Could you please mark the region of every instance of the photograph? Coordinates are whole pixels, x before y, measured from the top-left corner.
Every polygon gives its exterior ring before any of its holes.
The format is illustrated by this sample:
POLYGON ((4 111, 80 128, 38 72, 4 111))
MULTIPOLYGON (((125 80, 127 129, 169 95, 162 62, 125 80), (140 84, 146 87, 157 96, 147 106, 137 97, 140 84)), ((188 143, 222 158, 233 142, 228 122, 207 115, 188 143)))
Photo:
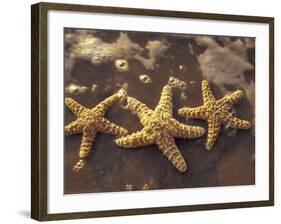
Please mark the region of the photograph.
POLYGON ((64 153, 64 194, 74 194, 129 191, 142 191, 247 185, 255 185, 255 59, 256 37, 238 36, 207 35, 192 33, 170 33, 64 27, 64 69, 63 80, 64 101, 61 105, 64 109, 64 153))
POLYGON ((270 206, 274 206, 274 17, 232 14, 223 14, 206 12, 162 10, 155 9, 73 4, 39 3, 31 6, 31 113, 31 217, 39 221, 185 212, 270 206))

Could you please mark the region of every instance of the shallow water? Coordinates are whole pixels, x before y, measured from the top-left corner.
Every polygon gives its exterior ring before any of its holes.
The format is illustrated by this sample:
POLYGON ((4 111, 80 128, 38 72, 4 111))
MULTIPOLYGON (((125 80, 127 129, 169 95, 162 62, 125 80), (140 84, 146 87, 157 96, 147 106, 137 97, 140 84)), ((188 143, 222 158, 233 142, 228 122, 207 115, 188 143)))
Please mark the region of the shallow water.
MULTIPOLYGON (((181 188, 255 184, 255 143, 254 128, 247 130, 227 130, 223 127, 212 151, 206 151, 204 144, 206 140, 206 135, 201 138, 192 140, 176 139, 176 143, 188 165, 188 172, 180 173, 162 154, 156 145, 134 149, 124 149, 116 145, 113 141, 116 137, 99 133, 96 138, 90 155, 84 168, 78 173, 73 172, 72 168, 79 159, 78 155, 81 141, 81 134, 64 137, 64 190, 65 194, 97 192, 181 188)), ((88 90, 81 93, 65 93, 65 97, 71 97, 84 106, 91 108, 120 89, 119 84, 128 83, 128 94, 138 99, 152 109, 156 106, 163 87, 171 75, 186 82, 188 88, 184 91, 173 89, 174 116, 177 120, 206 127, 206 122, 197 120, 187 120, 177 115, 177 110, 184 106, 197 106, 202 104, 201 83, 203 76, 197 58, 200 53, 204 52, 206 48, 198 45, 192 37, 188 38, 184 36, 154 33, 127 32, 129 38, 144 48, 148 40, 161 40, 165 38, 171 45, 156 62, 157 66, 152 70, 147 70, 141 62, 133 58, 128 59, 129 71, 125 72, 119 72, 111 61, 96 65, 85 59, 76 59, 72 69, 65 81, 65 86, 73 82, 91 89, 92 84, 98 85, 94 92, 88 90), (137 77, 142 74, 146 74, 151 77, 152 83, 148 85, 142 83, 137 77), (183 91, 186 95, 186 99, 180 99, 183 91), (194 52, 190 51, 191 44, 194 52)), ((141 129, 142 127, 137 117, 128 110, 124 110, 119 103, 114 103, 105 116, 110 120, 128 129, 130 133, 141 129)), ((254 109, 245 96, 235 107, 236 114, 243 119, 254 121, 254 109)), ((98 31, 94 34, 106 42, 114 42, 119 35, 119 31, 98 31)), ((216 98, 222 97, 221 87, 211 81, 210 85, 216 98)), ((69 109, 65 106, 65 125, 76 119, 69 109)), ((254 80, 254 69, 244 73, 248 80, 254 80)), ((250 62, 254 65, 254 49, 247 51, 250 62)), ((148 51, 143 51, 142 55, 148 58, 148 51)), ((236 87, 229 85, 228 90, 234 90, 236 87)), ((75 30, 66 30, 66 33, 75 33, 75 30)), ((66 44, 66 50, 70 47, 66 44)))

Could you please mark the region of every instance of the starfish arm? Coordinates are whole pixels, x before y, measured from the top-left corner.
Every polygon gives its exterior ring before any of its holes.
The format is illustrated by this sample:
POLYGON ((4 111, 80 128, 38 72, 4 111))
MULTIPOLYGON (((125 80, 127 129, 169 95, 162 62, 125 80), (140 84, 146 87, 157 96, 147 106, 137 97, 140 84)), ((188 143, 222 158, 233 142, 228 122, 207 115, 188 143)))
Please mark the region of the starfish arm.
POLYGON ((88 109, 84 107, 77 102, 71 98, 66 98, 65 101, 65 103, 67 106, 77 117, 80 116, 81 113, 85 110, 86 110, 88 109))
POLYGON ((176 145, 173 137, 168 135, 165 135, 157 139, 156 143, 161 151, 162 151, 163 155, 168 158, 168 159, 180 172, 184 172, 187 170, 187 166, 185 161, 178 148, 176 145))
POLYGON ((207 105, 211 103, 212 104, 216 101, 215 98, 212 93, 209 86, 208 82, 205 80, 203 80, 202 83, 202 90, 203 100, 204 104, 208 104, 207 105))
POLYGON ((207 150, 211 150, 212 149, 215 142, 217 138, 220 131, 221 124, 220 120, 218 116, 212 116, 212 117, 208 119, 208 130, 207 137, 206 148, 207 150))
POLYGON ((249 129, 251 127, 251 123, 248 121, 240 119, 234 116, 230 113, 228 113, 228 114, 223 121, 224 125, 227 127, 241 129, 249 129))
POLYGON ((105 118, 102 118, 100 124, 96 127, 98 131, 103 133, 108 134, 120 136, 124 136, 128 134, 128 133, 127 129, 126 129, 111 122, 105 118))
POLYGON ((131 111, 137 115, 140 120, 141 124, 145 126, 149 121, 150 119, 151 114, 152 116, 153 111, 150 109, 143 103, 132 97, 128 97, 127 99, 128 105, 131 111))
POLYGON ((170 122, 169 130, 174 137, 183 138, 195 138, 203 136, 205 133, 205 129, 201 127, 195 126, 191 126, 183 124, 171 117, 170 122))
POLYGON ((89 129, 84 130, 82 134, 82 139, 79 153, 79 157, 81 158, 85 158, 89 153, 93 144, 94 138, 95 140, 96 133, 97 132, 92 129, 88 128, 89 129))
POLYGON ((98 104, 98 105, 93 109, 97 111, 103 115, 104 115, 108 109, 113 103, 117 101, 121 98, 120 94, 117 93, 110 96, 98 104))
POLYGON ((83 125, 78 118, 77 120, 76 120, 65 126, 65 134, 67 135, 71 135, 81 133, 83 129, 83 125))
POLYGON ((202 119, 206 120, 207 118, 207 114, 205 106, 200 106, 198 107, 192 108, 186 107, 180 108, 178 111, 179 115, 185 117, 198 119, 202 119))
POLYGON ((116 139, 115 142, 118 145, 125 148, 135 148, 143 146, 147 146, 155 143, 154 138, 154 136, 147 133, 145 129, 142 130, 134 133, 133 133, 127 136, 116 139))
POLYGON ((81 158, 75 165, 72 170, 75 172, 77 172, 77 173, 84 167, 85 163, 85 159, 83 158, 84 159, 81 158))
POLYGON ((163 88, 160 99, 158 103, 158 104, 155 109, 156 113, 159 112, 168 112, 168 114, 172 114, 173 110, 172 93, 172 89, 169 85, 165 85, 163 88))
POLYGON ((243 96, 243 92, 240 90, 238 90, 234 92, 225 96, 219 100, 218 99, 217 104, 221 107, 225 107, 226 110, 230 109, 235 102, 240 98, 243 96))

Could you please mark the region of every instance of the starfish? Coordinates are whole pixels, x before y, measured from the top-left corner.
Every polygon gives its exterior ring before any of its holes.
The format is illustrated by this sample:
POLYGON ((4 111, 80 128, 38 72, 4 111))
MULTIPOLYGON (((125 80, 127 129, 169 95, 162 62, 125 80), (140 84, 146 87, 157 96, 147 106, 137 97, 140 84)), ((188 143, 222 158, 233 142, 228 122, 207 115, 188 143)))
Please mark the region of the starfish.
POLYGON ((208 130, 206 146, 206 150, 211 150, 217 138, 221 128, 221 125, 225 125, 227 128, 248 129, 251 127, 251 123, 248 121, 240 119, 236 117, 229 111, 233 105, 243 94, 242 90, 238 90, 232 93, 225 95, 222 99, 216 100, 213 94, 210 89, 207 81, 203 79, 202 84, 203 105, 198 107, 193 108, 185 107, 178 110, 179 115, 191 118, 206 120, 208 124, 208 130))
POLYGON ((177 169, 181 172, 185 172, 187 169, 186 163, 177 146, 176 146, 174 138, 192 138, 201 137, 205 133, 205 129, 201 127, 191 126, 185 125, 179 122, 172 117, 173 110, 172 97, 172 90, 170 86, 166 84, 162 91, 160 100, 154 111, 149 108, 144 104, 136 99, 132 97, 127 97, 128 106, 132 112, 136 114, 140 120, 140 123, 144 126, 142 130, 131 134, 124 137, 119 138, 115 140, 116 144, 122 147, 127 148, 136 148, 142 146, 147 146, 152 144, 156 144, 160 150, 177 169))
POLYGON ((86 158, 91 150, 97 132, 121 136, 125 135, 129 132, 124 128, 116 125, 105 118, 105 114, 108 108, 116 101, 122 98, 124 93, 122 88, 120 91, 113 95, 107 98, 96 106, 91 109, 84 107, 77 102, 71 98, 66 98, 65 103, 72 112, 77 116, 76 120, 65 126, 65 135, 72 135, 82 133, 82 139, 79 154, 80 159, 73 168, 74 171, 79 172, 84 166, 86 158))

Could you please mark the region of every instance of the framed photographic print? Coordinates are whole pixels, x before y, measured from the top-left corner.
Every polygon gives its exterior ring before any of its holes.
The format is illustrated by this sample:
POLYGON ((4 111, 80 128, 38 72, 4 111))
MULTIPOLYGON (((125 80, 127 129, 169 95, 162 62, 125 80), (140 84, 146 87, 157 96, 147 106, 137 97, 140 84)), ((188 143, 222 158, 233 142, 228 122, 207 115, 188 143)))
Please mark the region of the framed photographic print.
POLYGON ((263 206, 270 206, 274 204, 274 63, 274 18, 141 9, 46 3, 32 4, 32 212, 31 217, 39 221, 50 220, 145 214, 263 206))

